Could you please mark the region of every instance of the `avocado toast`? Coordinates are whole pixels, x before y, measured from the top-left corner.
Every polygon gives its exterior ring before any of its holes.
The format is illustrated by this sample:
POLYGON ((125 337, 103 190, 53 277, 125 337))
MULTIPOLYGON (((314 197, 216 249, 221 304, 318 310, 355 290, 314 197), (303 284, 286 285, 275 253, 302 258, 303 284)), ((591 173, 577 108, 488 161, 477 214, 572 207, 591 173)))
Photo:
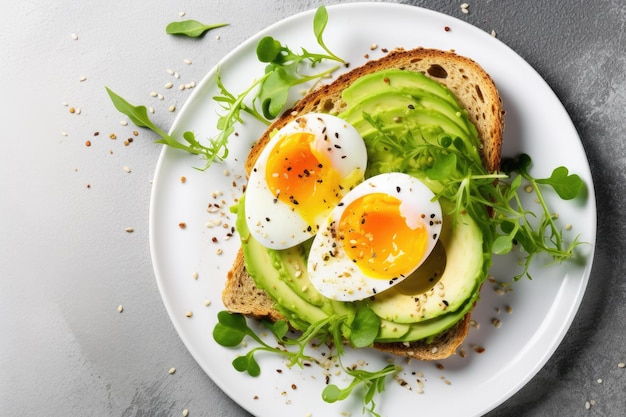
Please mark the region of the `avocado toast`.
MULTIPOLYGON (((441 359, 453 354, 468 332, 471 312, 490 265, 490 255, 484 251, 484 234, 475 218, 466 211, 447 216, 438 246, 415 276, 385 292, 355 303, 346 303, 324 298, 306 281, 308 243, 284 250, 267 249, 252 238, 244 220, 243 204, 239 204, 237 228, 243 242, 223 291, 224 306, 231 312, 273 320, 285 319, 296 329, 305 330, 308 325, 331 314, 345 314, 348 318, 354 317, 356 309, 365 306, 375 312, 382 324, 373 346, 384 351, 423 360, 441 359)), ((402 171, 420 179, 436 192, 443 186, 426 173, 432 164, 422 156, 413 158, 400 157, 389 149, 395 145, 389 141, 410 136, 413 143, 437 144, 452 140, 472 160, 490 173, 499 169, 504 117, 501 101, 493 81, 481 67, 471 60, 451 52, 420 48, 412 50, 395 50, 379 60, 372 61, 341 76, 330 84, 321 87, 304 97, 270 126, 252 149, 245 165, 249 175, 272 134, 287 124, 312 112, 334 114, 352 124, 363 137, 368 147, 367 177, 383 172, 402 171)), ((452 212, 455 201, 441 201, 444 212, 452 212)), ((482 215, 488 216, 486 208, 482 208, 482 215)))

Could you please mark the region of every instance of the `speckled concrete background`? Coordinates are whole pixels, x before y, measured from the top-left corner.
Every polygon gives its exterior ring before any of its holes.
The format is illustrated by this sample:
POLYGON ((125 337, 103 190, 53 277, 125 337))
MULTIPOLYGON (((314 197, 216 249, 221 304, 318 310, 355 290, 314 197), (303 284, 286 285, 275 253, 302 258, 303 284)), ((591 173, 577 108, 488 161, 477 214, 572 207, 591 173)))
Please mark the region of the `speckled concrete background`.
MULTIPOLYGON (((300 11, 319 6, 319 1, 294 2, 262 0, 174 2, 163 0, 126 2, 119 0, 97 3, 33 0, 29 2, 4 2, 0 8, 0 79, 4 82, 0 117, 3 147, 0 156, 0 411, 1 415, 177 416, 187 407, 192 415, 240 417, 248 415, 214 385, 190 357, 168 319, 154 281, 148 246, 147 224, 150 184, 160 148, 137 140, 128 153, 119 141, 109 148, 85 152, 84 141, 100 130, 105 133, 120 127, 117 117, 101 110, 110 106, 101 89, 103 82, 115 85, 121 90, 140 94, 162 85, 164 70, 190 56, 195 64, 185 68, 186 78, 198 80, 226 53, 265 26, 300 11), (179 12, 234 23, 204 50, 178 47, 162 38, 163 25, 178 18, 179 12), (83 114, 70 119, 63 101, 82 108, 83 114), (136 229, 131 237, 119 232, 130 225, 136 229), (124 300, 123 322, 116 308, 124 300), (166 371, 176 366, 176 379, 166 371), (132 176, 121 170, 131 165, 132 176), (80 43, 70 39, 77 32, 80 43)), ((469 14, 461 13, 461 1, 403 1, 461 18, 496 36, 530 63, 541 74, 563 102, 580 135, 591 165, 598 201, 598 233, 596 257, 587 293, 569 333, 548 363, 523 389, 487 416, 626 416, 626 374, 617 364, 626 361, 626 250, 625 237, 626 184, 626 4, 623 0, 589 1, 469 1, 469 14)), ((174 116, 163 110, 155 114, 156 123, 169 126, 174 116)))

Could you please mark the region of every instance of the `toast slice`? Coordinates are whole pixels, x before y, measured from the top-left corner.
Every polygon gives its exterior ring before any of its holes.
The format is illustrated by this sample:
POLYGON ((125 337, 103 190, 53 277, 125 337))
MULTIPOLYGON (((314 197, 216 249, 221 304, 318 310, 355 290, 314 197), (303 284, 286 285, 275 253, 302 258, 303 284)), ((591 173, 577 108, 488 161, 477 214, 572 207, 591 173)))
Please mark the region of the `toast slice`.
MULTIPOLYGON (((504 126, 504 112, 498 91, 491 77, 475 61, 451 52, 432 49, 417 48, 410 50, 397 49, 377 60, 369 62, 340 76, 332 83, 321 86, 304 97, 275 121, 259 139, 249 154, 246 164, 246 170, 249 174, 262 150, 269 140, 271 132, 279 129, 299 116, 312 112, 337 114, 343 111, 346 105, 341 98, 342 91, 354 81, 364 75, 386 69, 402 69, 415 72, 420 72, 445 85, 454 93, 460 103, 468 112, 477 130, 482 145, 479 149, 484 166, 491 172, 499 170, 504 126)), ((274 321, 285 318, 273 307, 274 302, 264 291, 257 288, 253 280, 246 272, 241 248, 228 275, 222 296, 225 307, 230 311, 257 318, 267 318, 274 321)), ((454 354, 467 335, 470 325, 470 312, 462 320, 430 342, 420 341, 409 343, 375 343, 375 348, 392 354, 422 360, 439 360, 454 354)))

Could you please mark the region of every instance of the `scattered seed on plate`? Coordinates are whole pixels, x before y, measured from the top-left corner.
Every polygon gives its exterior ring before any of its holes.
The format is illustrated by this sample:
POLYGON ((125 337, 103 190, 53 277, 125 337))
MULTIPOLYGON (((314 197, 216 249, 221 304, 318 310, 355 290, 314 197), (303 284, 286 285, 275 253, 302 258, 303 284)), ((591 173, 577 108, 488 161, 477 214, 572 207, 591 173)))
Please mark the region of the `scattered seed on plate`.
POLYGON ((174 73, 174 70, 170 69, 168 69, 166 70, 169 75, 174 75, 175 71, 174 73))
POLYGON ((176 368, 172 367, 173 368, 170 368, 168 372, 170 375, 175 373, 176 372, 176 368))
POLYGON ((124 312, 122 311, 124 310, 123 305, 119 305, 117 309, 118 312, 120 313, 124 312))
POLYGON ((87 80, 86 76, 81 76, 79 79, 80 82, 83 82, 87 80))
POLYGON ((149 112, 151 113, 155 113, 155 111, 153 107, 149 107, 149 112))
POLYGON ((179 228, 181 229, 185 229, 186 227, 186 223, 184 222, 180 222, 178 225, 179 228))
POLYGON ((124 166, 123 169, 126 173, 130 173, 131 171, 131 170, 128 166, 124 166))
POLYGON ((150 93, 150 96, 153 97, 157 97, 158 93, 153 91, 153 92, 150 93))
POLYGON ((168 110, 170 111, 168 112, 174 112, 176 109, 175 105, 171 105, 168 110))
POLYGON ((71 36, 72 39, 74 40, 78 40, 78 35, 76 33, 72 33, 71 36))
POLYGON ((187 311, 185 314, 186 317, 191 318, 193 316, 193 312, 191 311, 187 311))
POLYGON ((192 273, 192 278, 195 280, 197 280, 199 276, 198 272, 193 271, 195 272, 192 273))
POLYGON ((462 13, 467 14, 469 13, 469 5, 468 3, 464 3, 460 5, 462 13))
POLYGON ((188 65, 189 65, 193 62, 189 59, 184 59, 184 60, 183 62, 188 65))
POLYGON ((169 89, 171 89, 173 86, 174 85, 170 82, 166 83, 164 86, 164 88, 169 89))
POLYGON ((120 123, 121 126, 127 126, 128 124, 129 123, 125 120, 121 120, 120 123))
POLYGON ((132 227, 128 227, 124 229, 126 230, 125 231, 128 233, 132 233, 134 232, 134 228, 132 227))
POLYGON ((205 305, 203 306, 209 307, 211 305, 211 301, 207 299, 208 300, 205 300, 203 304, 205 305))

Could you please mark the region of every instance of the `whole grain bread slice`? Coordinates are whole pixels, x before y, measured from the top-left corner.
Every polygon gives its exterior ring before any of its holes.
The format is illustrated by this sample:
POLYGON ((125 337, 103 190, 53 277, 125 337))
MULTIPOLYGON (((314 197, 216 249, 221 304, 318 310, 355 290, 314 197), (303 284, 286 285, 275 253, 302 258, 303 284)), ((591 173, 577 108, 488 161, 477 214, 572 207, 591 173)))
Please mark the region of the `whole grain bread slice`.
MULTIPOLYGON (((251 150, 246 163, 246 171, 250 173, 259 155, 270 138, 270 134, 300 116, 312 112, 337 114, 344 110, 346 105, 341 96, 343 90, 361 76, 386 69, 400 69, 422 73, 448 87, 455 95, 460 104, 466 109, 477 130, 482 145, 479 149, 484 166, 491 172, 499 170, 504 124, 504 111, 498 91, 491 77, 474 61, 450 51, 417 48, 409 50, 397 49, 377 60, 371 61, 340 76, 332 83, 321 86, 302 98, 290 109, 281 115, 262 135, 251 150)), ((225 307, 230 311, 257 318, 267 318, 274 321, 285 318, 274 307, 274 301, 262 290, 256 287, 253 279, 247 274, 242 250, 240 249, 228 277, 222 296, 225 307)), ((423 360, 439 360, 454 354, 467 335, 470 325, 470 311, 463 319, 431 341, 417 341, 409 343, 376 343, 374 348, 396 355, 423 360)))

